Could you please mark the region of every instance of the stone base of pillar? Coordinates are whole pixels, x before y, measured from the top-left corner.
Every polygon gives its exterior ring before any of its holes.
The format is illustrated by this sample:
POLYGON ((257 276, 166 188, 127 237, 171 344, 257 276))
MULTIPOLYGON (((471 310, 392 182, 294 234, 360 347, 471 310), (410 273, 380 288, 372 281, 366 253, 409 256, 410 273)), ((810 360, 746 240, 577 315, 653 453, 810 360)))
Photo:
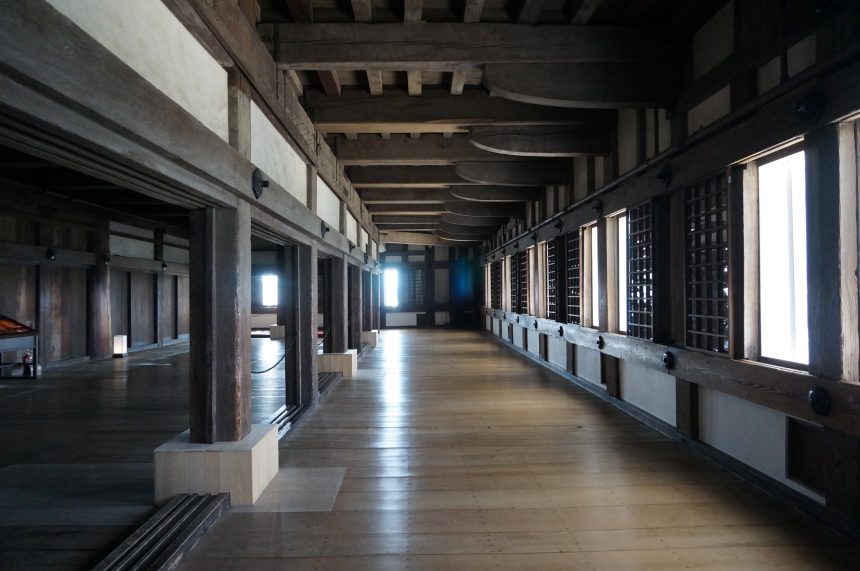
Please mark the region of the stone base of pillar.
POLYGON ((155 503, 159 504, 179 493, 197 493, 206 494, 229 493, 232 505, 253 505, 278 471, 278 438, 276 426, 268 424, 255 424, 246 438, 237 442, 220 442, 212 444, 190 443, 189 431, 185 431, 156 449, 154 455, 155 481, 155 503))
POLYGON ((318 369, 320 373, 325 373, 329 372, 342 374, 344 378, 353 378, 357 373, 358 368, 357 363, 357 349, 350 349, 344 353, 326 353, 318 355, 318 369))
POLYGON ((362 344, 366 344, 371 347, 375 347, 378 343, 379 331, 377 330, 372 330, 370 331, 363 331, 361 334, 361 338, 362 344))
POLYGON ((270 339, 281 339, 285 338, 285 331, 286 327, 283 325, 273 325, 269 327, 270 339))

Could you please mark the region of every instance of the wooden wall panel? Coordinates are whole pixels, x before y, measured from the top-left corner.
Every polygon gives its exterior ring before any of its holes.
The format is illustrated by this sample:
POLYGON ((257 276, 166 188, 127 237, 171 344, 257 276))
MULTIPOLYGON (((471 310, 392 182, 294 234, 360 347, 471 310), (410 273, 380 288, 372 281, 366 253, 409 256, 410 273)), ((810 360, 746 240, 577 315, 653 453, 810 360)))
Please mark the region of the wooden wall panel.
POLYGON ((152 274, 133 272, 130 275, 129 289, 130 317, 130 332, 129 347, 136 347, 155 343, 155 311, 154 307, 155 289, 154 278, 152 274))
POLYGON ((111 270, 111 313, 112 335, 129 335, 128 318, 128 279, 129 273, 124 271, 111 270))
POLYGON ((177 331, 178 335, 184 335, 189 333, 189 317, 190 313, 189 290, 189 276, 177 276, 176 290, 177 320, 177 331))
POLYGON ((40 287, 42 299, 42 326, 46 320, 50 320, 50 328, 42 327, 45 331, 39 336, 43 354, 44 362, 48 363, 86 357, 86 270, 81 268, 70 268, 43 266, 40 269, 40 287))

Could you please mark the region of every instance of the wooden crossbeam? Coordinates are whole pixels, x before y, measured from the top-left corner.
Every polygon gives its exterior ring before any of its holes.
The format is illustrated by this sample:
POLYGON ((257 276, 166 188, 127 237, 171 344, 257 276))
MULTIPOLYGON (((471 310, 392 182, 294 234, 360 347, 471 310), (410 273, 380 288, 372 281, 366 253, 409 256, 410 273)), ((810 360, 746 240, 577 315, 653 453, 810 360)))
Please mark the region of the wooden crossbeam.
POLYGON ((391 203, 374 203, 372 204, 367 204, 368 211, 373 215, 381 214, 398 215, 425 215, 436 216, 444 214, 449 211, 446 206, 446 203, 428 204, 413 204, 391 203))
POLYGON ((395 203, 414 204, 441 204, 453 198, 448 190, 444 189, 415 189, 375 188, 365 188, 358 191, 363 203, 369 207, 373 204, 382 203, 391 204, 395 203))
POLYGON ((471 186, 450 186, 447 192, 453 197, 468 201, 485 202, 517 202, 537 200, 543 192, 543 187, 523 187, 488 185, 473 185, 471 186))
POLYGON ((470 129, 470 140, 473 145, 492 153, 525 157, 570 157, 608 154, 611 149, 611 139, 609 130, 605 128, 566 126, 517 126, 511 127, 477 126, 470 129))
POLYGON ((543 8, 544 2, 546 0, 524 0, 520 6, 517 16, 517 22, 521 24, 526 24, 528 25, 535 24, 543 8))
POLYGON ((502 155, 479 148, 470 142, 469 135, 460 132, 450 137, 444 137, 440 134, 426 134, 418 139, 402 134, 394 134, 388 140, 366 135, 352 140, 337 136, 332 147, 339 161, 346 166, 375 166, 415 165, 440 166, 453 164, 457 161, 489 161, 508 160, 509 156, 502 155))
POLYGON ((452 184, 469 184, 469 182, 458 176, 453 166, 394 166, 374 167, 354 167, 350 169, 349 177, 355 188, 444 188, 452 184))
POLYGON ((474 23, 479 22, 482 14, 484 4, 484 0, 466 0, 464 8, 463 18, 463 22, 468 23, 474 23))
POLYGON ((678 49, 668 31, 660 29, 599 26, 520 26, 515 24, 419 23, 376 24, 297 24, 279 24, 277 61, 280 66, 289 69, 329 69, 340 70, 383 69, 388 70, 419 69, 437 71, 450 71, 458 66, 497 63, 603 63, 680 61, 684 51, 678 49))
POLYGON ((385 95, 372 97, 362 90, 344 88, 342 96, 338 98, 327 97, 317 91, 308 91, 306 95, 306 108, 317 129, 323 133, 409 133, 416 132, 429 133, 462 132, 472 125, 544 125, 615 124, 617 115, 614 111, 585 109, 562 109, 525 104, 498 97, 490 97, 483 89, 467 89, 459 96, 453 96, 443 89, 424 89, 421 98, 409 97, 405 92, 389 89, 385 95))
POLYGON ((591 19, 604 0, 580 0, 579 4, 575 11, 573 11, 571 18, 571 24, 587 24, 591 19))
POLYGON ((422 75, 421 70, 408 70, 407 72, 408 92, 409 96, 420 96, 422 92, 422 75))
POLYGON ((381 70, 376 69, 376 70, 366 70, 369 91, 371 95, 382 95, 383 89, 382 75, 381 70))
POLYGON ((475 183, 506 186, 543 186, 568 183, 570 175, 570 166, 568 161, 546 160, 539 161, 499 163, 482 163, 474 162, 456 164, 455 171, 457 176, 475 183))

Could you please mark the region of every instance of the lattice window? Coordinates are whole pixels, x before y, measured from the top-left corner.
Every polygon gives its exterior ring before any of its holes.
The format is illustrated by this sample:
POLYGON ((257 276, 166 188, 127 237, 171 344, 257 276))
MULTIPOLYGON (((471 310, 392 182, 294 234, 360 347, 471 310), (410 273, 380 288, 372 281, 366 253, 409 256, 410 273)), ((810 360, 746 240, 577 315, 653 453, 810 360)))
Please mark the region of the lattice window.
POLYGON ((423 268, 417 268, 413 269, 405 269, 401 271, 400 300, 400 304, 406 307, 422 306, 424 303, 424 272, 423 268))
POLYGON ((519 300, 518 312, 522 314, 528 314, 529 310, 528 298, 529 284, 529 275, 528 252, 520 252, 517 256, 518 274, 519 288, 518 286, 519 300))
POLYGON ((567 234, 567 277, 566 281, 567 299, 567 323, 581 324, 581 268, 580 245, 580 232, 577 230, 567 234))
POLYGON ((653 298, 654 238, 652 204, 648 202, 632 208, 628 212, 628 298, 627 335, 635 337, 653 340, 653 298))
POLYGON ((547 318, 551 320, 557 320, 558 314, 557 294, 558 280, 557 247, 556 240, 552 239, 547 241, 546 246, 546 304, 547 318))
POLYGON ((519 283, 518 272, 519 268, 518 261, 518 254, 514 254, 509 258, 510 268, 510 311, 514 313, 518 312, 519 302, 519 283))
POLYGON ((501 309, 502 305, 502 261, 497 261, 492 263, 491 268, 491 306, 495 309, 501 309))
POLYGON ((686 230, 686 344, 691 347, 727 354, 729 348, 728 238, 727 184, 726 176, 720 175, 704 182, 688 187, 685 192, 686 230))

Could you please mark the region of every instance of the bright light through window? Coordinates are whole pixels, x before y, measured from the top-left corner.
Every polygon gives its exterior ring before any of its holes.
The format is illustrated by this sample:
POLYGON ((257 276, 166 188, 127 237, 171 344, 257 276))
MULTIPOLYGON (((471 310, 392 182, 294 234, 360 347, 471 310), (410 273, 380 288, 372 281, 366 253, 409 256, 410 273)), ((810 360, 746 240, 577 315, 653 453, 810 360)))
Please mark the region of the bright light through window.
POLYGON ((598 228, 596 224, 587 229, 590 233, 591 259, 591 287, 592 309, 592 327, 596 328, 600 326, 599 319, 600 312, 599 307, 599 286, 598 265, 599 255, 598 228))
POLYGON ((399 306, 398 291, 399 279, 398 270, 394 269, 386 269, 383 274, 384 306, 393 308, 399 306))
POLYGON ((278 307, 278 276, 273 274, 262 275, 262 305, 266 307, 278 307))
POLYGON ((618 229, 618 240, 617 244, 618 256, 618 266, 617 270, 618 280, 617 294, 618 298, 618 328, 620 332, 627 332, 627 261, 627 217, 624 215, 618 217, 617 221, 618 229))
POLYGON ((800 152, 759 166, 759 205, 761 356, 802 364, 808 364, 807 278, 806 253, 805 173, 804 153, 800 152))

